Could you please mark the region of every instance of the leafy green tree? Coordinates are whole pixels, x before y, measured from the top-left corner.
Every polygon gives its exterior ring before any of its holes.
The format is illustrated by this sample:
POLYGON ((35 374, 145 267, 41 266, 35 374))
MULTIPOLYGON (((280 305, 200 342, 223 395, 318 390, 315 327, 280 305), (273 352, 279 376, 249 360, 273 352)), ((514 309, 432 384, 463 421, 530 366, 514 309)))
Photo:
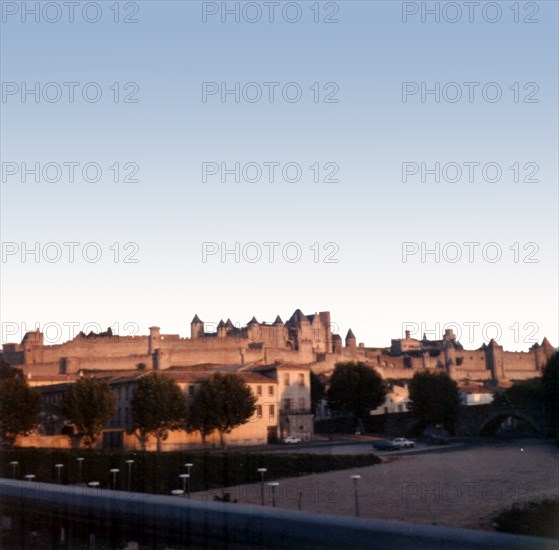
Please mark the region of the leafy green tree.
POLYGON ((448 429, 452 429, 458 416, 461 403, 460 393, 456 382, 450 378, 446 372, 431 372, 427 371, 415 373, 409 384, 410 411, 419 421, 422 426, 426 426, 442 424, 448 429))
POLYGON ((78 440, 82 440, 89 448, 93 445, 109 420, 113 417, 116 409, 116 402, 110 387, 106 381, 93 378, 82 378, 68 387, 63 396, 62 403, 62 410, 67 419, 76 427, 78 440))
POLYGON ((378 407, 384 402, 387 392, 385 384, 380 374, 373 368, 362 362, 342 362, 336 364, 332 375, 327 393, 328 404, 333 410, 350 413, 360 425, 363 418, 369 415, 370 411, 378 407))
POLYGON ((543 371, 542 381, 543 389, 543 400, 546 412, 546 417, 549 434, 556 437, 559 442, 559 352, 556 352, 549 360, 543 371))
POLYGON ((4 439, 9 445, 13 445, 18 435, 26 435, 38 424, 38 418, 42 408, 42 400, 38 391, 28 385, 24 377, 16 374, 0 380, 0 438, 4 439))
POLYGON ((493 404, 497 405, 513 407, 519 407, 537 405, 542 403, 543 395, 543 385, 541 377, 527 380, 513 382, 512 386, 499 393, 496 393, 493 398, 493 404))
POLYGON ((24 378, 24 375, 22 370, 18 368, 13 367, 8 363, 2 359, 0 359, 0 380, 2 380, 15 377, 19 377, 24 378))
POLYGON ((255 412, 257 399, 252 392, 249 386, 236 374, 215 373, 202 383, 197 393, 196 393, 187 425, 187 432, 199 431, 204 442, 207 435, 216 430, 219 432, 221 445, 224 446, 224 435, 229 433, 235 428, 247 422, 255 412))
POLYGON ((158 453, 161 449, 161 442, 167 439, 169 431, 183 430, 188 411, 186 399, 178 384, 171 377, 155 372, 151 372, 139 380, 134 390, 131 401, 131 405, 133 429, 139 436, 140 440, 144 446, 149 435, 153 435, 156 439, 158 453))
POLYGON ((311 407, 313 411, 326 395, 326 382, 324 374, 316 374, 311 369, 310 376, 311 407))

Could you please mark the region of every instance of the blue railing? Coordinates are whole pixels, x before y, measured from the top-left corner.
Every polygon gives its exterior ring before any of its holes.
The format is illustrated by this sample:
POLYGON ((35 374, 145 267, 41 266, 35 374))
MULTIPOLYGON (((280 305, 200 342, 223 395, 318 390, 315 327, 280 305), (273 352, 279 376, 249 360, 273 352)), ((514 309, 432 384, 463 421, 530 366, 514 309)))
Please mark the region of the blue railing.
POLYGON ((240 504, 201 501, 173 496, 164 496, 4 479, 0 479, 0 505, 2 509, 16 508, 28 512, 34 512, 73 524, 88 523, 125 525, 139 534, 149 536, 158 534, 175 543, 182 543, 189 546, 242 547, 321 549, 426 550, 558 550, 559 543, 555 540, 463 529, 314 513, 240 504))

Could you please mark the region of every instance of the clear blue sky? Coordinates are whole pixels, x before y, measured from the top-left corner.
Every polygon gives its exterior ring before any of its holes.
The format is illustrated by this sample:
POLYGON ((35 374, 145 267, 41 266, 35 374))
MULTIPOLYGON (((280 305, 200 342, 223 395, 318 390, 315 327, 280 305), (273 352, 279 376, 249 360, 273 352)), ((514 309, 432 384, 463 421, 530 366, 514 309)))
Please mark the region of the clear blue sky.
MULTIPOLYGON (((195 1, 119 2, 119 18, 137 18, 137 23, 114 23, 114 2, 100 2, 99 22, 84 21, 82 2, 69 23, 65 6, 58 22, 56 8, 21 21, 22 2, 2 2, 1 77, 3 84, 1 154, 3 165, 1 225, 4 256, 1 263, 2 341, 20 341, 23 329, 14 326, 97 322, 102 327, 133 323, 143 335, 152 324, 187 337, 193 314, 216 324, 222 317, 244 324, 253 316, 270 323, 278 313, 285 319, 298 307, 307 313, 329 309, 342 337, 351 326, 358 340, 379 347, 402 335, 404 321, 432 331, 456 322, 466 347, 477 347, 488 337, 499 336, 506 349, 525 349, 545 335, 557 346, 558 4, 552 1, 493 3, 497 8, 483 12, 478 7, 469 23, 467 8, 455 24, 448 21, 458 16, 448 7, 437 24, 432 14, 422 24, 421 13, 412 14, 421 3, 391 1, 294 2, 284 17, 281 5, 270 23, 265 4, 241 2, 240 22, 210 14, 222 4, 195 1), (202 163, 280 163, 272 183, 264 171, 260 180, 236 182, 234 175, 202 177, 202 163), (232 254, 220 262, 218 253, 202 261, 202 243, 240 243, 241 256, 237 264, 232 254), (21 182, 22 163, 58 163, 65 170, 58 181, 54 164, 37 184, 31 175, 21 182), (242 93, 238 104, 231 93, 222 103, 218 92, 203 99, 203 82, 234 89, 237 81, 242 93), (429 175, 411 174, 422 163, 447 167, 438 183, 429 175), (282 247, 291 241, 299 244, 303 258, 293 264, 282 257, 282 247), (491 241, 501 246, 502 259, 493 263, 484 258, 482 247, 491 241), (37 263, 31 254, 22 262, 21 243, 40 243, 42 256, 37 263), (285 83, 295 83, 302 88, 301 100, 292 102, 282 99, 285 83), (285 163, 297 163, 303 170, 292 182, 281 176, 285 163), (432 249, 439 241, 442 255, 438 263, 432 254, 421 261, 421 243, 432 249), (88 171, 91 183, 80 176, 84 163, 98 163, 103 176, 88 171), (32 93, 22 103, 21 88, 41 83, 38 103, 32 93), (440 102, 432 94, 421 100, 421 88, 441 87, 440 102), (276 101, 269 103, 265 83, 277 82, 276 101), (68 181, 66 162, 78 162, 74 183, 68 181), (272 264, 264 242, 280 242, 272 264), (84 243, 91 257, 100 250, 100 261, 87 263, 82 257, 84 243), (68 261, 69 249, 63 242, 78 242, 74 263, 68 261), (262 259, 252 264, 257 247, 241 249, 247 242, 259 243, 262 259), (101 89, 101 100, 85 102, 82 93, 85 84, 90 98, 101 89), (74 103, 69 102, 66 82, 76 82, 74 103), (478 242, 470 263, 464 242, 478 242), (402 261, 402 243, 417 252, 402 261), (122 182, 138 165, 137 182, 122 182), (456 163, 464 170, 459 181, 453 181, 456 163), (402 182, 402 163, 406 161, 410 176, 402 182), (402 101, 402 82, 408 82, 409 95, 402 101), (496 164, 502 170, 501 181, 493 181, 496 164), (474 181, 469 181, 466 167, 475 166, 474 181), (318 183, 309 167, 319 163, 318 183), (459 242, 462 259, 452 263, 459 242), (490 102, 499 88, 503 97, 490 102), (402 9, 410 13, 405 24, 402 9)), ((257 167, 249 165, 244 174, 256 180, 257 167)), ((492 260, 496 247, 484 250, 492 260)), ((85 16, 94 19, 94 7, 85 16)))

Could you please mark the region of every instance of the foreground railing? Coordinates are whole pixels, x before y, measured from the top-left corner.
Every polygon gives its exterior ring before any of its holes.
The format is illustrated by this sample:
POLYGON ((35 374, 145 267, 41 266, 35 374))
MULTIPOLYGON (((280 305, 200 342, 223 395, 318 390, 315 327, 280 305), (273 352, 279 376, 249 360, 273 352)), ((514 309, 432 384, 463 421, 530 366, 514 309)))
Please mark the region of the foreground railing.
POLYGON ((335 549, 370 548, 376 550, 404 549, 409 550, 486 550, 490 549, 515 550, 558 550, 558 541, 489 532, 370 519, 301 512, 249 505, 199 501, 180 497, 154 495, 0 479, 0 514, 15 508, 27 512, 39 513, 69 524, 125 525, 139 535, 193 547, 243 547, 315 549, 335 549))

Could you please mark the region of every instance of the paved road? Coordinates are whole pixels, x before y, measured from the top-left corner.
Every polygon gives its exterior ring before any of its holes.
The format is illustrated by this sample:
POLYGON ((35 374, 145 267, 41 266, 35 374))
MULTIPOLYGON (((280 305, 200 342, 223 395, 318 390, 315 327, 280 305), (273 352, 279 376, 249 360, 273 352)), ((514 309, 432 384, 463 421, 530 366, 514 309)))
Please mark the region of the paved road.
MULTIPOLYGON (((543 440, 531 439, 505 442, 482 441, 478 445, 469 442, 438 448, 420 449, 383 453, 383 463, 379 465, 279 480, 280 485, 275 488, 276 506, 295 509, 300 505, 303 510, 350 515, 355 514, 355 495, 352 474, 362 475, 357 484, 359 509, 362 516, 453 526, 492 529, 492 515, 515 502, 553 498, 559 496, 559 450, 553 443, 543 440)), ((260 484, 252 484, 225 489, 241 502, 260 504, 260 484)), ((340 454, 371 451, 371 443, 317 445, 314 451, 340 454)), ((194 494, 193 498, 212 499, 218 490, 194 494)), ((268 506, 272 501, 272 489, 265 485, 265 501, 268 506)), ((309 452, 305 445, 290 451, 309 452)))

